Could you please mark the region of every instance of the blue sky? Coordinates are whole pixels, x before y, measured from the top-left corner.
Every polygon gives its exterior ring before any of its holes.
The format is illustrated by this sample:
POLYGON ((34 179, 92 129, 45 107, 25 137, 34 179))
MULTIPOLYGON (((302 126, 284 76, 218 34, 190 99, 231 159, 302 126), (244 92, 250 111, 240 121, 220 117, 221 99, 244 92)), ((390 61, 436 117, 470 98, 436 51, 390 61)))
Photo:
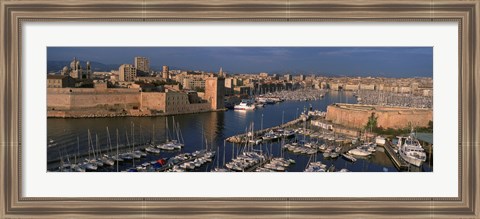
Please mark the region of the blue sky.
POLYGON ((48 47, 47 52, 47 61, 66 61, 76 57, 82 60, 100 62, 106 64, 114 64, 133 63, 134 56, 144 56, 149 58, 152 67, 166 65, 187 70, 217 71, 221 67, 229 73, 256 73, 260 72, 281 73, 301 73, 310 74, 314 73, 334 75, 361 76, 412 77, 416 76, 425 77, 432 77, 433 71, 433 47, 428 47, 48 47))

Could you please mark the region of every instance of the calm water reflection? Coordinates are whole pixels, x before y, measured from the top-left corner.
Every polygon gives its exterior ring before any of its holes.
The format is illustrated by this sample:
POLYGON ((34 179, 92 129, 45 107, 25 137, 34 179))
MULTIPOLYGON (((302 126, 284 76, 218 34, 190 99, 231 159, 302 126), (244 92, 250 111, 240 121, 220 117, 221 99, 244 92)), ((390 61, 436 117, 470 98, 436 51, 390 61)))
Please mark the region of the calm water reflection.
MULTIPOLYGON (((163 152, 159 155, 149 155, 142 162, 158 159, 160 157, 168 158, 182 152, 192 152, 206 147, 213 148, 220 153, 216 160, 198 171, 208 171, 217 164, 222 165, 224 157, 226 162, 232 159, 232 155, 237 154, 242 147, 228 143, 224 146, 224 138, 244 132, 253 120, 256 129, 271 127, 292 120, 298 116, 304 108, 312 108, 324 111, 329 104, 339 102, 356 103, 355 99, 350 92, 329 92, 323 100, 309 101, 288 101, 278 104, 265 106, 254 111, 234 111, 216 112, 160 117, 130 117, 108 118, 66 119, 47 119, 47 131, 48 139, 53 139, 58 144, 47 149, 47 160, 57 159, 62 154, 68 154, 71 160, 76 153, 88 153, 88 130, 90 130, 94 144, 96 135, 101 148, 108 148, 107 143, 109 137, 115 149, 117 139, 116 130, 119 134, 118 139, 120 144, 124 144, 128 141, 136 144, 154 139, 158 143, 165 141, 167 135, 175 135, 173 131, 173 120, 179 125, 186 147, 180 152, 163 152), (166 133, 166 119, 168 118, 170 133, 166 133), (107 131, 107 126, 110 133, 110 138, 107 131), (77 136, 80 141, 77 145, 77 136)), ((337 169, 346 168, 353 171, 396 171, 395 167, 383 152, 378 151, 370 160, 360 160, 355 163, 348 162, 341 158, 333 159, 328 159, 324 161, 327 165, 335 165, 337 169)), ((272 151, 277 157, 282 153, 285 158, 295 159, 297 163, 286 170, 289 171, 303 171, 309 160, 310 156, 293 154, 285 151, 281 152, 279 142, 261 146, 264 151, 272 151)), ((130 168, 134 164, 124 164, 121 168, 130 168)), ((319 153, 316 160, 324 160, 323 156, 319 153)), ((115 171, 111 168, 104 171, 115 171)))

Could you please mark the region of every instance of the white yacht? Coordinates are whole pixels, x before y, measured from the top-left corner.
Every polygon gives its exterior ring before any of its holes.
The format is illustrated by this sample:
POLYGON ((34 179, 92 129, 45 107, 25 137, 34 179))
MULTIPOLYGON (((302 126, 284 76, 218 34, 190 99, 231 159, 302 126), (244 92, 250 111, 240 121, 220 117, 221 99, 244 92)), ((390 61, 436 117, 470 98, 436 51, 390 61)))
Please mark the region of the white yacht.
POLYGON ((398 148, 399 148, 398 152, 401 157, 407 162, 416 166, 419 167, 426 161, 426 154, 423 148, 420 144, 418 140, 416 138, 414 133, 413 132, 407 137, 399 137, 398 142, 398 148))
POLYGON ((237 110, 253 110, 255 109, 255 105, 245 100, 241 100, 243 101, 239 104, 234 106, 234 109, 237 110))
POLYGON ((342 154, 343 157, 348 160, 352 162, 356 162, 357 159, 354 157, 350 155, 343 153, 345 154, 342 154))
POLYGON ((371 152, 367 151, 368 150, 363 150, 358 148, 354 148, 356 149, 353 149, 347 152, 350 154, 358 156, 367 156, 371 155, 371 152))

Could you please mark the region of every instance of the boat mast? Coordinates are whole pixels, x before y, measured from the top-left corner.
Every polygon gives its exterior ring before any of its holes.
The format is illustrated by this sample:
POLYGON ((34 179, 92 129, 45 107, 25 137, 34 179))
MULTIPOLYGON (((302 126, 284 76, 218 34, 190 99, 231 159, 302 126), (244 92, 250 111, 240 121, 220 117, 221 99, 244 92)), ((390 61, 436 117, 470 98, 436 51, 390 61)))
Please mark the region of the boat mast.
POLYGON ((180 142, 179 137, 178 128, 178 124, 176 123, 175 122, 174 116, 172 117, 173 121, 172 119, 173 127, 173 131, 175 132, 176 136, 177 143, 178 142, 180 142))
POLYGON ((90 141, 90 131, 88 130, 87 140, 88 152, 88 159, 89 161, 91 160, 91 156, 90 141))
POLYGON ((133 121, 132 124, 132 152, 136 151, 135 150, 135 145, 134 130, 134 126, 135 128, 133 121))
POLYGON ((217 155, 215 159, 217 160, 217 171, 219 167, 219 150, 217 150, 217 155))
POLYGON ((175 139, 179 142, 177 143, 182 143, 180 140, 180 133, 179 135, 180 131, 179 123, 177 121, 176 126, 176 135, 177 139, 175 139))
POLYGON ((153 146, 154 144, 155 139, 154 135, 155 131, 154 132, 155 128, 155 126, 153 123, 152 130, 152 138, 151 142, 153 146))
POLYGON ((116 138, 117 136, 116 141, 116 147, 117 145, 116 150, 116 158, 117 166, 116 164, 117 168, 117 172, 119 172, 119 165, 118 167, 119 161, 118 148, 119 144, 119 140, 118 127, 116 130, 116 138))
MULTIPOLYGON (((181 138, 181 142, 179 143, 185 144, 185 143, 181 129, 179 128, 179 132, 180 136, 179 142, 180 140, 181 138)), ((178 122, 178 127, 179 127, 179 123, 178 122)))
POLYGON ((96 154, 96 157, 99 157, 99 153, 98 155, 99 151, 99 144, 98 135, 96 132, 96 144, 95 142, 96 147, 96 151, 93 152, 96 154))
POLYGON ((234 149, 235 145, 235 144, 233 141, 232 148, 232 155, 231 159, 233 160, 234 158, 235 152, 234 154, 235 148, 234 149))
POLYGON ((165 132, 166 138, 166 142, 170 141, 169 140, 168 125, 168 118, 167 116, 165 122, 166 126, 165 124, 166 127, 165 132))
POLYGON ((107 138, 109 146, 109 154, 111 154, 112 153, 111 140, 108 126, 106 127, 107 131, 108 138, 107 138))
POLYGON ((79 136, 77 136, 77 155, 75 157, 75 163, 77 163, 77 156, 79 156, 79 136))
POLYGON ((125 134, 127 142, 128 148, 129 150, 130 148, 130 144, 128 136, 128 132, 125 128, 125 134))
POLYGON ((264 116, 262 112, 261 117, 261 129, 259 130, 263 130, 263 116, 264 116))
POLYGON ((93 156, 94 154, 94 158, 96 161, 96 157, 95 150, 93 143, 93 140, 90 134, 90 130, 89 132, 90 138, 90 144, 92 148, 93 156))
POLYGON ((223 155, 223 163, 222 167, 225 166, 225 156, 226 144, 226 140, 224 140, 224 144, 223 155))

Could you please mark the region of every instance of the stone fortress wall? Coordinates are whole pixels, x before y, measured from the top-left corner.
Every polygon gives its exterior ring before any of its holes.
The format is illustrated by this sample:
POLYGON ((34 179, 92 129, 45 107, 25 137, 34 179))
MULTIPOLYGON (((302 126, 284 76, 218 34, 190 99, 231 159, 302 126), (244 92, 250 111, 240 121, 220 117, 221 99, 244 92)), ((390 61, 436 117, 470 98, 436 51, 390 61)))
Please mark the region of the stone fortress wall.
POLYGON ((370 116, 374 113, 377 118, 377 126, 383 128, 391 128, 395 129, 404 128, 408 128, 411 124, 415 127, 427 127, 430 120, 433 121, 433 110, 431 109, 408 108, 379 106, 350 104, 334 104, 327 107, 326 119, 331 121, 334 123, 349 127, 362 128, 366 125, 370 116))
POLYGON ((139 97, 140 97, 138 89, 115 89, 99 90, 88 88, 47 88, 47 108, 50 110, 77 110, 100 107, 101 108, 116 108, 131 109, 140 105, 139 97))
POLYGON ((189 104, 187 93, 175 92, 140 92, 139 89, 105 88, 96 89, 88 88, 47 88, 47 117, 73 118, 88 117, 103 117, 126 116, 144 116, 163 115, 178 114, 202 112, 211 111, 211 103, 201 103, 189 104))

